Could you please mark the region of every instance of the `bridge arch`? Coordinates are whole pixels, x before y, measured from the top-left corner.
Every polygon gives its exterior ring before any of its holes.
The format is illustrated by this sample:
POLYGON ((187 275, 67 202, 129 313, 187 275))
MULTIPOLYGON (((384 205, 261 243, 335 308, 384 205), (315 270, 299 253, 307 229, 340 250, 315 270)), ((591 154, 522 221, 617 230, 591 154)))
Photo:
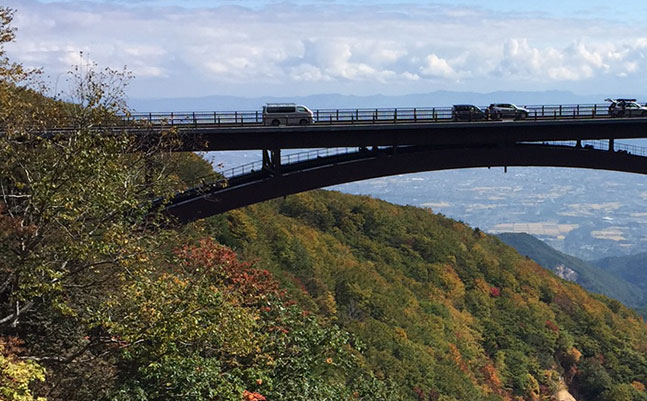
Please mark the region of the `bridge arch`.
POLYGON ((486 167, 559 167, 597 169, 642 174, 647 174, 647 157, 633 154, 623 150, 617 151, 602 150, 587 146, 571 146, 548 144, 529 143, 500 147, 453 148, 408 146, 369 149, 361 148, 354 152, 323 157, 282 165, 279 170, 263 169, 232 177, 226 186, 220 185, 191 190, 172 199, 165 210, 183 224, 241 207, 279 197, 315 189, 351 182, 394 175, 443 170, 486 167))

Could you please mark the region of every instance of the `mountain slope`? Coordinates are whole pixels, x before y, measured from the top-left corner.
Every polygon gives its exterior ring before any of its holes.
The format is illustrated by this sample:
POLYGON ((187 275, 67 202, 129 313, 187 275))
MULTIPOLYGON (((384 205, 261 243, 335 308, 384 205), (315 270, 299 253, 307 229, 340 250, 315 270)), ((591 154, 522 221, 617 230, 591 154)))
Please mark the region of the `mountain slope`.
POLYGON ((622 399, 647 399, 647 393, 639 389, 647 382, 647 326, 637 314, 615 301, 600 295, 590 295, 577 284, 564 281, 530 260, 521 256, 498 239, 424 209, 397 206, 370 198, 325 191, 314 191, 260 204, 209 219, 204 223, 206 232, 238 251, 244 258, 257 260, 258 267, 270 269, 306 309, 331 318, 362 341, 367 364, 377 376, 396 382, 406 399, 459 400, 491 400, 550 399, 560 387, 560 377, 564 379, 581 400, 608 401, 622 399))
POLYGON ((647 293, 647 253, 641 253, 636 255, 616 257, 609 257, 589 262, 608 273, 614 275, 632 283, 639 288, 645 293, 647 293))
MULTIPOLYGON (((631 307, 643 307, 645 302, 644 297, 646 288, 639 287, 636 281, 618 274, 612 269, 602 269, 593 264, 563 253, 549 246, 542 241, 528 234, 516 233, 503 233, 496 235, 506 244, 516 249, 519 253, 532 259, 542 266, 554 272, 559 276, 570 281, 576 282, 589 291, 602 294, 618 300, 631 307)), ((647 273, 644 278, 647 279, 647 273)))

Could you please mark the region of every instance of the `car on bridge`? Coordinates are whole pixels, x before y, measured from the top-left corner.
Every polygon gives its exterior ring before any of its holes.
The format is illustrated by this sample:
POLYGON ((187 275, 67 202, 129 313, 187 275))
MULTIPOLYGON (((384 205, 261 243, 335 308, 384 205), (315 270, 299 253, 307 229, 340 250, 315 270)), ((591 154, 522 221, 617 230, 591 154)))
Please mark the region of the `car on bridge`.
POLYGON ((452 108, 452 117, 453 121, 475 121, 482 120, 487 118, 485 112, 478 107, 473 105, 465 104, 458 105, 454 105, 452 108))
POLYGON ((521 107, 508 103, 492 103, 488 108, 489 114, 492 119, 510 118, 519 119, 523 119, 527 118, 530 113, 528 109, 521 107))
POLYGON ((283 125, 299 125, 303 126, 311 124, 314 122, 314 116, 312 111, 305 106, 292 103, 267 103, 263 108, 262 116, 264 125, 278 126, 283 125))
POLYGON ((647 117, 647 106, 642 106, 636 102, 636 99, 624 99, 626 98, 612 99, 608 98, 604 100, 610 102, 608 113, 610 117, 647 117))

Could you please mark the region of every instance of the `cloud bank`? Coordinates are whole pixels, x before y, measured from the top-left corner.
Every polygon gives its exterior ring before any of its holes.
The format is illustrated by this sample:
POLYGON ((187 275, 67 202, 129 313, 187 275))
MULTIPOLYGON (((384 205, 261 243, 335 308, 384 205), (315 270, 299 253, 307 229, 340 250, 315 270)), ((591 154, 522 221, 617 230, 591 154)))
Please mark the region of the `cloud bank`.
POLYGON ((519 12, 497 12, 483 8, 426 4, 356 6, 331 2, 305 5, 278 3, 246 7, 245 3, 186 8, 171 5, 125 6, 85 2, 43 3, 33 0, 9 0, 8 5, 18 10, 14 25, 19 29, 17 42, 7 47, 11 57, 29 66, 41 66, 52 75, 60 74, 78 62, 79 50, 101 65, 119 67, 127 65, 137 78, 131 92, 136 96, 199 96, 218 93, 254 96, 266 94, 282 95, 333 92, 361 94, 418 92, 442 89, 488 91, 503 89, 536 90, 563 88, 589 93, 602 90, 631 93, 647 83, 647 33, 634 26, 592 18, 566 18, 519 12))

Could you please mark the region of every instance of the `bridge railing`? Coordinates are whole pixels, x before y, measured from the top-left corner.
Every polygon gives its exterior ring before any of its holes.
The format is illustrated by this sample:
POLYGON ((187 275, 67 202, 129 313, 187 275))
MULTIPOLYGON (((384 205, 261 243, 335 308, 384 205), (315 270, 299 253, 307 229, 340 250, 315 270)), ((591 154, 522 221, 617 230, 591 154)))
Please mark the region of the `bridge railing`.
POLYGON ((609 117, 608 108, 608 104, 585 104, 583 105, 531 105, 526 107, 529 111, 528 119, 553 119, 576 118, 594 118, 598 117, 607 118, 609 117))
MULTIPOLYGON (((437 107, 405 108, 396 108, 319 109, 313 110, 313 119, 315 124, 385 124, 449 122, 453 120, 452 107, 437 107)), ((213 127, 260 126, 264 124, 262 110, 247 110, 245 111, 205 111, 195 112, 191 111, 155 112, 135 112, 120 116, 116 124, 127 126, 135 125, 154 126, 203 127, 213 127)), ((528 110, 528 114, 525 118, 529 120, 552 120, 602 118, 609 118, 609 104, 551 104, 549 105, 520 105, 528 110)), ((479 106, 486 114, 486 120, 494 119, 495 116, 487 114, 487 106, 479 106)), ((74 127, 72 121, 67 128, 74 127)), ((629 113, 626 117, 636 117, 629 113)), ((474 115, 475 120, 482 120, 474 115)), ((638 110, 641 116, 644 111, 638 110)), ((55 127, 63 129, 67 127, 55 127)))
MULTIPOLYGON (((319 109, 313 110, 315 124, 364 124, 428 122, 447 122, 453 120, 452 107, 433 107, 429 108, 368 108, 346 109, 319 109)), ((157 125, 186 126, 250 126, 263 124, 263 116, 261 110, 243 111, 185 112, 163 112, 133 113, 122 118, 125 124, 132 122, 147 123, 157 125)), ((527 119, 534 120, 598 118, 609 118, 608 104, 555 104, 551 105, 523 105, 528 111, 527 119)), ((480 106, 483 111, 487 111, 487 106, 480 106)))
MULTIPOLYGON (((645 147, 629 144, 614 142, 612 151, 625 153, 637 156, 647 157, 647 147, 645 147)), ((608 140, 585 140, 580 142, 580 146, 585 149, 605 150, 605 151, 609 150, 610 144, 608 140)), ((577 141, 550 141, 548 142, 541 142, 541 144, 557 146, 576 147, 578 146, 577 141)), ((539 144, 536 142, 527 142, 530 144, 539 144)))
MULTIPOLYGON (((322 124, 329 123, 371 123, 426 122, 449 121, 453 119, 452 107, 442 107, 440 108, 404 108, 382 109, 356 109, 352 110, 332 109, 314 110, 315 121, 322 124)), ((609 117, 607 104, 585 104, 583 105, 528 105, 523 107, 529 111, 527 119, 551 119, 582 118, 609 117)), ((487 106, 480 106, 481 110, 486 111, 487 106)))
POLYGON ((313 111, 315 122, 320 124, 331 123, 387 123, 410 122, 425 122, 444 121, 451 120, 452 116, 452 107, 432 108, 398 108, 344 109, 319 109, 313 111))
MULTIPOLYGON (((347 154, 355 152, 359 148, 355 147, 353 148, 329 148, 309 150, 300 152, 285 154, 281 155, 281 165, 287 165, 302 162, 319 158, 347 154)), ((263 166, 263 160, 258 160, 256 161, 231 168, 218 171, 216 172, 227 179, 230 179, 262 170, 263 166)))
POLYGON ((262 111, 215 111, 213 112, 162 112, 132 113, 123 117, 125 123, 132 122, 148 123, 158 125, 184 126, 213 125, 219 126, 254 125, 262 124, 262 111))

